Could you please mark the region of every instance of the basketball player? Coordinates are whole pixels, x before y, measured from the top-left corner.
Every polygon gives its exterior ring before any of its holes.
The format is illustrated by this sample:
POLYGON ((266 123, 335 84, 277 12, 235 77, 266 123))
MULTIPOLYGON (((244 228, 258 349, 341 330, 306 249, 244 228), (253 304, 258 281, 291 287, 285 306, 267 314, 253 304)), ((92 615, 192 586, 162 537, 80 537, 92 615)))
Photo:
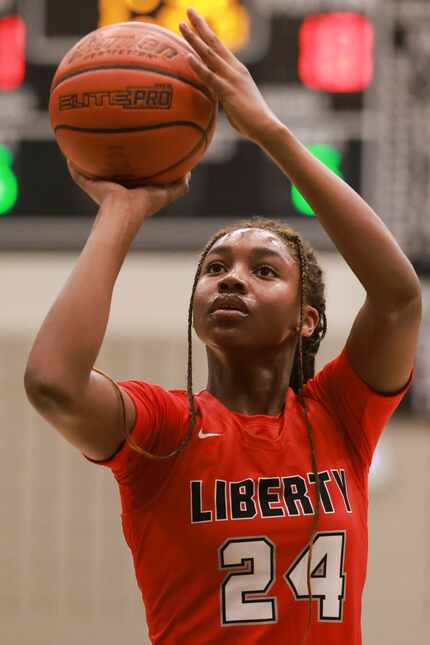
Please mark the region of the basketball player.
POLYGON ((380 219, 351 188, 313 157, 269 109, 245 67, 220 43, 199 15, 189 11, 191 29, 182 25, 182 32, 195 51, 192 67, 222 102, 229 121, 243 135, 261 147, 297 186, 367 293, 342 352, 314 375, 314 359, 326 330, 324 281, 313 250, 289 226, 272 220, 252 219, 216 233, 202 253, 193 286, 188 327, 189 357, 187 390, 171 390, 135 379, 117 383, 93 368, 105 334, 114 283, 134 237, 146 217, 186 192, 186 181, 166 188, 142 188, 131 190, 107 182, 87 180, 70 166, 73 179, 100 205, 93 229, 71 275, 41 327, 28 360, 25 383, 29 399, 41 414, 90 460, 111 468, 120 488, 123 531, 133 556, 137 580, 145 603, 150 639, 157 645, 199 645, 203 643, 285 645, 314 644, 359 645, 361 641, 360 613, 367 558, 367 478, 373 452, 384 427, 411 384, 421 313, 421 291, 416 272, 380 219), (208 381, 205 391, 192 395, 191 326, 207 347, 208 381))

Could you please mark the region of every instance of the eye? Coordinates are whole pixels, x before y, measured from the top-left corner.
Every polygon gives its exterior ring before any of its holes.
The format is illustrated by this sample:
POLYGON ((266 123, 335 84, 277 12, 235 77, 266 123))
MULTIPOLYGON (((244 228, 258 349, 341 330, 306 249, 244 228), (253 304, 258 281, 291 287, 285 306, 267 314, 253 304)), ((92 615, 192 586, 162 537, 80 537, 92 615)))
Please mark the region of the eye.
POLYGON ((225 268, 223 264, 217 261, 216 261, 209 264, 206 269, 206 273, 213 274, 218 274, 222 272, 225 268))
POLYGON ((260 276, 264 278, 271 277, 277 277, 277 274, 270 266, 264 265, 257 268, 256 273, 260 272, 260 276))

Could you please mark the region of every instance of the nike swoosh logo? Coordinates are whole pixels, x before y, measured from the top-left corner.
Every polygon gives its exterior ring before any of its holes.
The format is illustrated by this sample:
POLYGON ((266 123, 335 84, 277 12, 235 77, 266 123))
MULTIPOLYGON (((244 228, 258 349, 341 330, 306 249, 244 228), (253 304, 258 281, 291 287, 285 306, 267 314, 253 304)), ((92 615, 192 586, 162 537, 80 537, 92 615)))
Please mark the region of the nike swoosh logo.
POLYGON ((204 433, 202 429, 201 428, 197 436, 201 439, 205 439, 210 437, 221 436, 221 434, 219 433, 204 433))

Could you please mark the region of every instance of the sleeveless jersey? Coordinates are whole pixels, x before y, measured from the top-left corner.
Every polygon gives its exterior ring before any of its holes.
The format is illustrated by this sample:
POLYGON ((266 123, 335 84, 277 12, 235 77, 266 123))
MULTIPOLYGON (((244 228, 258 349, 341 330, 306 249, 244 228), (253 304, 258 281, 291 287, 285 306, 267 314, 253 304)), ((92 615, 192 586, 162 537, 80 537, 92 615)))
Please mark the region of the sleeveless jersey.
MULTIPOLYGON (((228 645, 300 645, 307 628, 309 596, 307 581, 308 544, 316 505, 316 492, 303 409, 293 390, 289 388, 281 415, 247 415, 231 411, 205 390, 196 395, 197 424, 190 444, 174 458, 157 462, 137 454, 125 442, 111 459, 95 463, 111 468, 120 490, 123 531, 133 557, 137 581, 143 597, 150 638, 155 645, 223 644, 228 645)), ((413 370, 405 387, 395 395, 380 395, 367 386, 352 369, 345 349, 305 384, 304 391, 313 431, 321 494, 320 516, 314 541, 311 565, 312 610, 308 644, 361 645, 361 600, 367 565, 368 470, 381 431, 411 385, 413 370)), ((130 394, 136 408, 136 422, 131 434, 136 442, 151 453, 166 454, 179 445, 188 427, 188 404, 185 390, 169 390, 143 381, 124 381, 119 384, 130 394)))

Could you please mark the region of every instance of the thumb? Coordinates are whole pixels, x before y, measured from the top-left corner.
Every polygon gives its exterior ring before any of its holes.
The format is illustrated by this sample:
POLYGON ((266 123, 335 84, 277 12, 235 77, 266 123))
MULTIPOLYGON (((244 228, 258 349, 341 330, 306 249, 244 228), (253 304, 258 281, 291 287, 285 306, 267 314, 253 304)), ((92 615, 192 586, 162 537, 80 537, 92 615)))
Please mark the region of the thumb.
POLYGON ((176 182, 169 184, 157 186, 149 186, 144 189, 151 202, 150 210, 152 214, 156 212, 185 195, 189 190, 191 173, 188 174, 176 182))
POLYGON ((166 186, 168 203, 177 199, 181 197, 187 193, 190 188, 191 174, 189 171, 184 177, 177 181, 171 184, 166 186))

